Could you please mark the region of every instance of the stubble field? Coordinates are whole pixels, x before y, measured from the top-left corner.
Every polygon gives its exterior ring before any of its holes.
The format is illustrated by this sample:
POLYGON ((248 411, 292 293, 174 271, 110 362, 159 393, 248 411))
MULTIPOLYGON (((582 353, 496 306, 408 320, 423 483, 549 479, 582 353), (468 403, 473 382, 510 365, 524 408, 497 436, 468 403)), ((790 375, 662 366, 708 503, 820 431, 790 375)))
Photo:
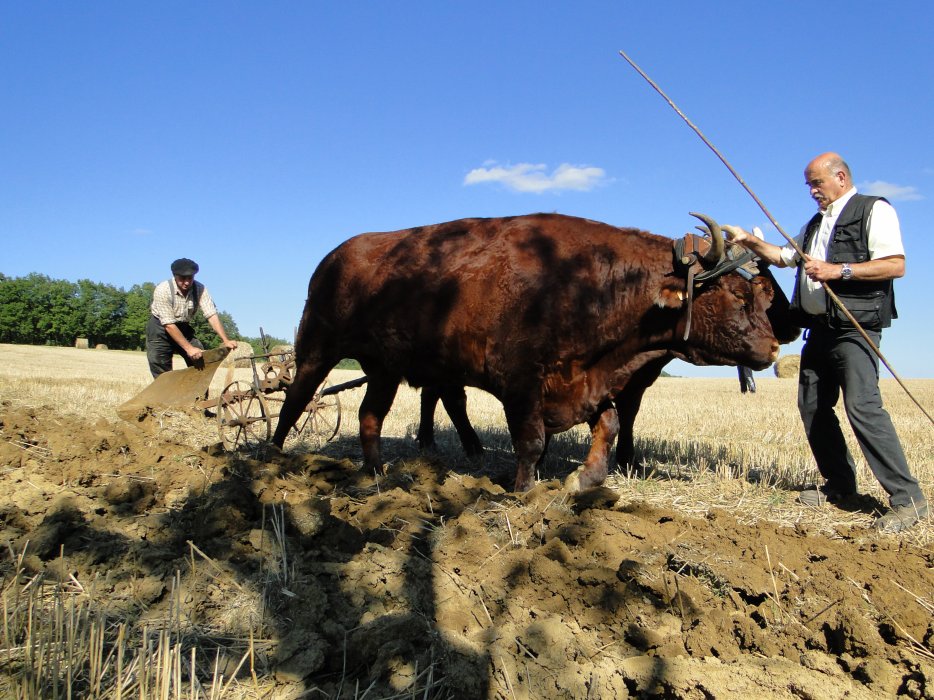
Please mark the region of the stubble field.
MULTIPOLYGON (((421 455, 412 437, 418 424, 418 393, 403 386, 384 428, 385 475, 361 473, 355 419, 363 389, 341 392, 342 426, 338 436, 316 453, 308 443, 285 451, 226 452, 219 447, 216 423, 199 412, 161 412, 131 425, 113 411, 150 381, 143 353, 0 345, 0 515, 4 616, 0 648, 0 697, 82 697, 315 698, 735 698, 823 698, 934 697, 934 529, 929 519, 903 535, 878 535, 870 525, 885 501, 873 477, 860 465, 861 505, 854 512, 805 508, 795 502, 795 491, 816 480, 795 409, 796 382, 759 373, 757 394, 741 396, 736 380, 662 378, 647 394, 636 425, 638 472, 613 475, 603 488, 575 497, 563 492, 560 480, 583 460, 589 437, 580 429, 555 437, 537 486, 527 494, 510 494, 513 459, 500 404, 480 392, 469 392, 468 411, 487 450, 481 462, 466 459, 443 412, 437 415, 439 450, 421 455)), ((884 398, 928 498, 934 494, 934 442, 930 423, 892 380, 883 380, 884 398)), ((916 380, 908 385, 929 411, 934 403, 934 380, 916 380)), ((222 368, 211 391, 229 378, 222 368)))

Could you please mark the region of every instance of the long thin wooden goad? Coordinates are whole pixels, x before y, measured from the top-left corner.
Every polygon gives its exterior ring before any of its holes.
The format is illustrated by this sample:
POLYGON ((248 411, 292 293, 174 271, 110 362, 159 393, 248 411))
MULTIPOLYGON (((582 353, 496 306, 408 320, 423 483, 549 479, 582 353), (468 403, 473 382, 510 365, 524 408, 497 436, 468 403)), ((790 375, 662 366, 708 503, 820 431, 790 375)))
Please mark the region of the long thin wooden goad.
MULTIPOLYGON (((656 91, 715 154, 757 204, 772 224, 792 247, 802 260, 806 261, 807 257, 793 238, 786 233, 764 204, 720 152, 670 98, 623 50, 618 52, 656 91)), ((912 393, 879 349, 830 287, 824 284, 824 289, 833 302, 854 326, 866 341, 879 359, 889 371, 909 397, 928 419, 934 425, 934 419, 912 393)))

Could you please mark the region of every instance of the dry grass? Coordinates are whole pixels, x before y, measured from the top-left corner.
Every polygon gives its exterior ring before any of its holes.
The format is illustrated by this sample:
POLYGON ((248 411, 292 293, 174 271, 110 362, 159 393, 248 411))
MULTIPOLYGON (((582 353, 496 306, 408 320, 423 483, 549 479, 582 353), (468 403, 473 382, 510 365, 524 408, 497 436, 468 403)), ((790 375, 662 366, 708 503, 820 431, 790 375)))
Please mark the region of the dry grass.
MULTIPOLYGON (((3 624, 0 634, 0 697, 21 700, 85 698, 89 700, 294 700, 320 695, 313 690, 303 691, 278 683, 270 673, 258 673, 271 641, 255 638, 252 631, 237 640, 226 632, 193 624, 187 616, 178 572, 172 583, 168 618, 130 629, 124 621, 107 616, 105 595, 69 575, 26 574, 22 556, 9 551, 14 569, 1 589, 3 624)), ((419 697, 432 700, 449 697, 432 665, 418 673, 409 689, 385 700, 419 697)), ((285 590, 287 558, 283 548, 272 561, 263 597, 285 590)), ((200 564, 202 569, 221 568, 199 550, 192 554, 192 571, 200 564)), ((368 689, 356 688, 352 695, 339 695, 364 700, 368 689)), ((272 537, 280 546, 283 542, 273 521, 272 537)))
POLYGON ((210 639, 211 631, 193 627, 181 613, 180 587, 173 584, 171 609, 175 614, 160 624, 132 631, 122 621, 110 618, 101 610, 102 597, 91 584, 88 588, 72 576, 64 575, 56 579, 46 574, 26 575, 21 557, 10 551, 15 568, 2 589, 4 621, 1 637, 5 672, 0 678, 1 696, 29 700, 53 698, 200 698, 245 700, 270 696, 271 682, 261 682, 253 671, 257 644, 252 637, 224 645, 241 653, 231 662, 210 639), (249 681, 236 680, 240 669, 250 669, 249 681), (218 650, 213 656, 205 650, 214 645, 218 650))
MULTIPOLYGON (((819 479, 802 432, 796 405, 796 381, 760 376, 757 394, 741 394, 734 379, 660 378, 646 394, 635 425, 637 459, 641 462, 643 475, 652 475, 669 482, 687 483, 696 489, 701 481, 727 482, 736 480, 767 489, 798 489, 819 479)), ((33 406, 50 406, 61 412, 118 421, 113 408, 140 391, 150 380, 144 353, 136 352, 0 345, 0 399, 33 406)), ((927 494, 934 490, 934 442, 931 424, 894 380, 881 380, 884 403, 893 418, 912 469, 927 494)), ((511 467, 513 457, 501 404, 486 393, 468 388, 468 412, 486 445, 491 469, 511 467)), ((387 438, 414 437, 418 427, 419 402, 416 390, 402 385, 382 431, 387 438)), ((583 425, 553 439, 543 477, 552 476, 548 468, 559 471, 584 459, 590 436, 583 425)), ((216 439, 215 424, 183 414, 164 416, 164 428, 199 445, 216 439)), ((435 417, 440 451, 456 465, 466 463, 447 415, 439 408, 435 417)), ((340 393, 342 409, 341 436, 354 436, 358 429, 357 412, 365 387, 340 393)), ((849 444, 858 464, 860 489, 881 499, 884 495, 870 472, 846 426, 849 444)), ((906 385, 929 412, 934 411, 934 380, 909 380, 906 385)), ((230 379, 252 380, 251 369, 219 369, 210 388, 215 396, 230 379)), ((335 370, 328 379, 333 385, 360 376, 353 371, 335 370)), ((176 357, 176 368, 185 366, 176 357)), ((838 405, 842 424, 847 424, 838 405)))
MULTIPOLYGON (((635 426, 637 456, 645 474, 694 484, 703 479, 718 481, 740 480, 769 488, 799 488, 819 479, 803 435, 796 407, 796 381, 761 376, 757 381, 758 393, 742 395, 734 379, 661 378, 647 392, 635 426)), ((150 380, 144 353, 138 352, 0 345, 0 399, 33 406, 50 406, 61 412, 117 420, 113 408, 140 391, 150 380)), ((884 403, 893 418, 912 468, 928 494, 934 487, 934 443, 931 424, 893 379, 881 380, 884 403)), ((468 412, 489 451, 493 467, 509 468, 512 463, 511 446, 501 405, 486 393, 468 388, 468 412)), ((389 438, 413 437, 418 429, 419 399, 416 390, 402 385, 382 433, 389 438)), ((584 425, 555 437, 545 466, 560 469, 583 460, 590 438, 584 425)), ((198 444, 217 439, 214 422, 194 420, 189 415, 165 415, 165 427, 198 444)), ((444 411, 439 408, 436 418, 440 451, 455 464, 465 463, 455 434, 444 411)), ((342 409, 341 435, 352 436, 358 431, 357 412, 365 387, 340 393, 342 409)), ((846 427, 849 443, 859 468, 860 489, 881 499, 883 495, 846 427)), ((906 385, 929 412, 934 411, 934 380, 909 380, 906 385)), ((215 396, 230 379, 252 380, 251 369, 219 369, 210 388, 215 396)), ((353 371, 335 370, 328 379, 333 385, 360 376, 353 371)), ((176 368, 185 366, 176 357, 176 368)), ((842 424, 847 423, 838 405, 842 424)))
MULTIPOLYGON (((735 379, 661 379, 647 392, 636 425, 636 452, 642 468, 638 474, 613 474, 609 484, 624 496, 698 516, 723 508, 745 523, 766 520, 792 526, 803 524, 834 537, 846 527, 868 528, 872 514, 808 509, 794 503, 794 490, 819 480, 799 424, 795 380, 760 377, 755 395, 741 395, 735 379)), ((71 697, 72 688, 81 697, 162 697, 229 698, 276 697, 268 681, 230 682, 230 670, 242 663, 248 669, 258 644, 253 638, 242 639, 225 663, 199 645, 211 632, 190 628, 180 616, 157 629, 132 631, 97 614, 92 591, 64 575, 57 581, 23 576, 15 552, 8 552, 17 573, 4 584, 3 660, 9 665, 41 670, 16 689, 0 688, 18 698, 71 697)), ((0 401, 117 421, 114 409, 150 382, 144 353, 0 345, 0 401)), ((934 443, 931 424, 893 380, 882 380, 883 395, 915 473, 929 497, 934 493, 934 443)), ((513 457, 501 405, 483 392, 468 389, 468 412, 487 448, 486 469, 511 470, 513 457)), ((541 478, 561 477, 585 458, 590 436, 582 426, 554 438, 541 478)), ((419 405, 417 391, 403 386, 384 425, 385 437, 412 437, 417 430, 419 405)), ((199 446, 217 440, 215 424, 196 415, 166 413, 161 426, 175 437, 199 446)), ((454 466, 468 464, 446 415, 440 409, 436 417, 440 453, 454 466)), ((343 446, 351 446, 358 427, 356 413, 364 388, 341 393, 343 446)), ((288 553, 280 546, 278 555, 270 560, 268 587, 282 589, 289 585, 288 553)), ((849 436, 850 444, 858 463, 860 489, 884 502, 884 495, 849 436)), ((934 541, 934 528, 930 519, 898 537, 928 549, 934 541)), ((934 406, 934 380, 909 380, 909 388, 930 412, 934 406)), ((230 378, 251 380, 251 369, 221 370, 211 386, 215 395, 230 378)), ((329 380, 335 384, 356 376, 354 372, 335 371, 329 380)), ((269 531, 278 544, 277 513, 269 513, 269 531)), ((433 681, 426 677, 422 686, 427 698, 433 681)))

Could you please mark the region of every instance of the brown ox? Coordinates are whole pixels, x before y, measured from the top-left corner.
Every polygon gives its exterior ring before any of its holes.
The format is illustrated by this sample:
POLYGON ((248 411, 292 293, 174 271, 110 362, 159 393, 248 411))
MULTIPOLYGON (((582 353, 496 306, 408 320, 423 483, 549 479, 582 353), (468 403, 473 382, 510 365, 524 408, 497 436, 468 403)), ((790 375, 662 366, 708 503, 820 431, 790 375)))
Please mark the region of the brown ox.
MULTIPOLYGON (((664 367, 675 357, 670 354, 658 358, 653 353, 648 355, 644 364, 633 371, 625 385, 615 396, 613 402, 618 414, 619 432, 617 438, 616 461, 620 468, 635 466, 634 425, 645 392, 660 376, 664 367)), ((483 451, 482 443, 472 426, 466 412, 466 395, 463 387, 445 387, 427 386, 422 388, 420 402, 420 420, 416 440, 421 449, 435 448, 434 427, 434 417, 438 401, 442 403, 459 437, 466 454, 471 457, 481 455, 483 451)), ((776 282, 765 262, 758 262, 759 273, 768 278, 774 289, 775 296, 767 312, 772 327, 778 341, 783 344, 793 342, 798 336, 801 330, 792 323, 788 310, 788 300, 780 286, 776 282)))
MULTIPOLYGON (((696 287, 689 304, 687 273, 716 266, 723 258, 723 239, 718 226, 711 221, 712 243, 700 261, 681 265, 669 238, 563 215, 540 214, 498 219, 470 219, 388 233, 361 234, 340 245, 325 258, 312 276, 296 343, 297 372, 280 415, 273 442, 279 446, 318 385, 342 357, 357 358, 370 380, 360 408, 360 435, 366 469, 381 469, 380 428, 402 378, 414 386, 475 386, 494 394, 503 404, 517 460, 515 490, 526 490, 534 484, 534 467, 542 456, 548 436, 587 421, 594 440, 586 461, 565 483, 575 491, 605 480, 609 450, 620 426, 613 400, 632 379, 674 357, 698 364, 746 365, 761 370, 777 359, 779 344, 768 315, 778 286, 766 275, 749 280, 735 272, 714 276, 696 287)), ((787 304, 778 321, 786 322, 787 304)))

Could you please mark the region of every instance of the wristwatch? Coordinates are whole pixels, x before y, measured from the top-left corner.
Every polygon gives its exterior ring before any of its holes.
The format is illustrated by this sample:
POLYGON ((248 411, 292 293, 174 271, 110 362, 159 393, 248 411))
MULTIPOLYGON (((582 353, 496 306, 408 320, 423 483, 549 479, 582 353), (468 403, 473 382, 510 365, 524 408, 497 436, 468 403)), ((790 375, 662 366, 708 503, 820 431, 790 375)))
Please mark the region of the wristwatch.
POLYGON ((853 271, 849 263, 843 263, 841 270, 841 279, 845 281, 851 280, 853 277, 853 271))

